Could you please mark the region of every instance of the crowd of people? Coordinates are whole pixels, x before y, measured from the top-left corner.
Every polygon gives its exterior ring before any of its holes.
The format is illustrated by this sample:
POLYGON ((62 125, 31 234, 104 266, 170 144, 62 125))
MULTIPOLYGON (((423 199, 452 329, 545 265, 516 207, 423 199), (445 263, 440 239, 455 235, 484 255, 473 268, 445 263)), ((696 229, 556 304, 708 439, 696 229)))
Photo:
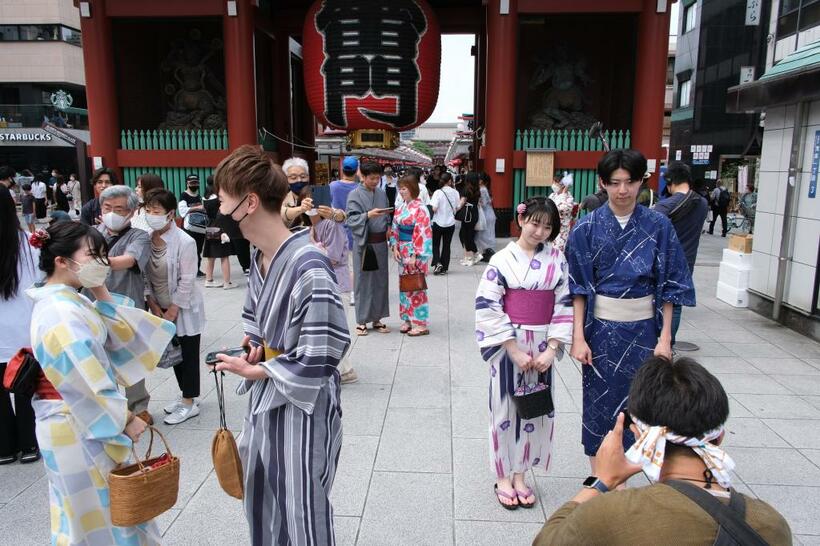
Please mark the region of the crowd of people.
POLYGON ((400 172, 349 156, 342 160, 340 176, 325 188, 312 185, 307 161, 291 157, 280 166, 256 146, 242 146, 223 159, 201 193, 198 175, 189 175, 183 193, 175 196, 154 173, 141 175, 134 190, 120 183, 114 170, 98 169, 92 179, 93 197, 82 205, 71 197, 72 215, 54 217, 48 227, 37 226, 40 189, 20 188, 21 218, 9 187, 10 168, 0 169, 0 376, 20 348, 31 347, 43 372, 31 399, 0 389, 0 464, 46 460, 54 544, 159 544, 162 536, 152 520, 127 529, 111 525, 106 474, 128 458, 131 446, 153 422, 145 380, 161 361, 173 368, 180 396, 163 408, 165 424, 177 425, 200 414, 200 348, 208 289, 233 290, 229 258, 235 254, 247 278, 240 354, 220 354, 213 370, 241 377, 237 393, 250 397, 239 448, 244 464, 244 505, 253 544, 332 544, 334 523, 330 496, 342 441, 341 386, 359 378, 346 355, 351 342, 345 305, 354 305, 355 335, 390 334, 390 286, 398 284, 400 333, 413 338, 431 334, 427 276, 449 273, 452 236, 458 227, 466 268, 487 261, 475 298, 475 334, 489 382, 489 458, 495 499, 506 511, 533 507, 538 499, 526 476, 532 468, 550 468, 556 417, 552 396, 557 362, 569 356, 582 364, 583 407, 581 439, 592 472, 579 493, 550 517, 534 544, 601 543, 669 543, 686 533, 704 544, 727 532, 736 543, 790 544, 792 536, 784 519, 765 502, 744 497, 731 487, 733 461, 720 446, 729 405, 719 381, 694 360, 672 358, 682 307, 696 304, 692 274, 707 211, 714 203, 695 190, 688 166, 677 161, 668 165, 665 195, 649 194, 649 206, 639 205, 648 161, 635 149, 606 152, 597 167, 600 191, 581 203, 589 212, 579 219, 571 174, 557 174, 549 197, 528 197, 513 209, 520 236, 497 250, 490 176, 485 173, 407 170, 400 172), (616 522, 639 517, 648 505, 670 524, 617 527, 616 522), (641 470, 656 484, 624 491, 625 480, 641 470), (397 265, 398 283, 390 281, 391 260, 397 265), (213 276, 217 257, 221 262, 222 282, 213 276))

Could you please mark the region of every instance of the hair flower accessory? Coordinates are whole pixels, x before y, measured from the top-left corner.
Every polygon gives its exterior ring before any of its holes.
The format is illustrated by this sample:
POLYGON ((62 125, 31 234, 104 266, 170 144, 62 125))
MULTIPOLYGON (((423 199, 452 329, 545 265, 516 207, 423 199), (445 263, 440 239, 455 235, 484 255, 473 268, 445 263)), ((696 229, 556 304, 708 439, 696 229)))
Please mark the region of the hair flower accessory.
POLYGON ((50 237, 49 233, 42 229, 35 230, 30 236, 29 241, 30 245, 35 248, 40 249, 42 248, 44 244, 50 237))
POLYGON ((516 210, 518 214, 525 214, 527 209, 527 207, 525 203, 520 203, 519 205, 518 203, 516 210))

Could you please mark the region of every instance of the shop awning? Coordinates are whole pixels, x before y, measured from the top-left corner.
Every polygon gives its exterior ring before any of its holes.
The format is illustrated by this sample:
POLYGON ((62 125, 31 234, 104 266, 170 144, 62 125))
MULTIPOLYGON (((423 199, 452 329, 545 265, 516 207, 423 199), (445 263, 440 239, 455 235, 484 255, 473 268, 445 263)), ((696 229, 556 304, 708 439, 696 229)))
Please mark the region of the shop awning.
POLYGON ((741 113, 761 110, 768 107, 820 99, 820 40, 801 47, 777 63, 756 81, 728 88, 727 96, 727 113, 741 113))

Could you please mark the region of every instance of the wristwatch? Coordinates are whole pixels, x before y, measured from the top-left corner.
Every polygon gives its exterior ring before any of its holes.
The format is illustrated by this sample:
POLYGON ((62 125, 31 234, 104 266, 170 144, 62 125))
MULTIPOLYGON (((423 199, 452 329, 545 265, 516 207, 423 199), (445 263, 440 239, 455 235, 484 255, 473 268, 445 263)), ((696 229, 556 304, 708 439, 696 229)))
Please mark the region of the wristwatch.
POLYGON ((610 490, 605 483, 595 476, 589 476, 583 483, 584 487, 597 490, 602 493, 606 493, 610 491, 610 490))
POLYGON ((559 344, 557 343, 548 343, 548 348, 552 349, 553 351, 557 352, 559 348, 559 344))

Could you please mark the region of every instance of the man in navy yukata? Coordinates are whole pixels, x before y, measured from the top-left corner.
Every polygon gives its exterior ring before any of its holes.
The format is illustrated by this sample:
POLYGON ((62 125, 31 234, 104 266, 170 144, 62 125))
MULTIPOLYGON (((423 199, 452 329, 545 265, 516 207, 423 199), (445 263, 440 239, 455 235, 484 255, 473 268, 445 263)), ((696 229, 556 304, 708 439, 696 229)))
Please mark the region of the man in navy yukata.
MULTIPOLYGON (((571 355, 582 363, 583 391, 582 441, 586 455, 590 457, 593 475, 595 471, 595 455, 604 437, 613 427, 618 415, 626 406, 630 384, 637 370, 647 358, 653 354, 671 359, 673 304, 694 306, 695 293, 685 255, 671 222, 666 216, 636 204, 647 169, 647 161, 639 151, 627 149, 609 151, 598 164, 599 183, 609 195, 606 203, 581 219, 570 234, 566 253, 570 277, 570 291, 573 296, 574 324, 571 355)), ((630 437, 624 440, 625 449, 633 443, 630 437)))

